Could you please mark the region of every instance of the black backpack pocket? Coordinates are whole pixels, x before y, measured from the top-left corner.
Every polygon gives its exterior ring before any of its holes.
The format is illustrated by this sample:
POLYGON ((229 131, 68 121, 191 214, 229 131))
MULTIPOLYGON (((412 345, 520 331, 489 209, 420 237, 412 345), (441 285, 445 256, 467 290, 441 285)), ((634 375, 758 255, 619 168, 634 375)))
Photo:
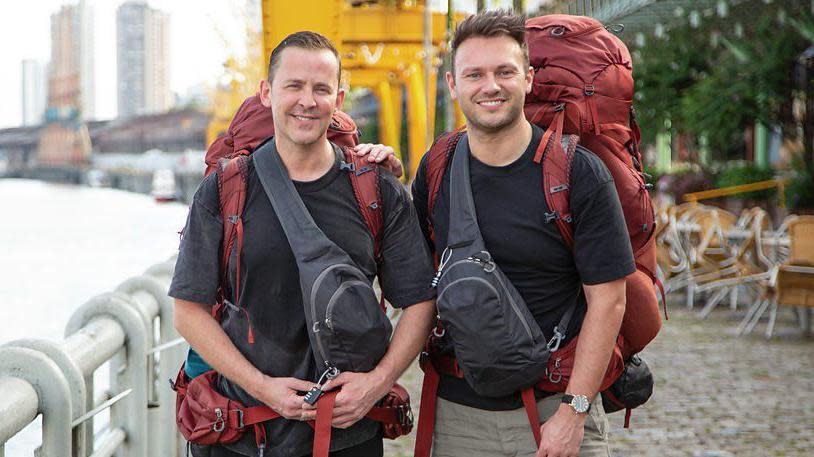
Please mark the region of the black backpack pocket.
POLYGON ((355 266, 348 264, 335 264, 322 271, 314 282, 309 299, 309 305, 316 344, 316 349, 323 360, 330 366, 335 366, 343 371, 366 372, 372 370, 386 351, 392 331, 392 325, 380 306, 374 290, 367 278, 355 266))
POLYGON ((494 263, 482 260, 483 255, 489 253, 479 252, 480 257, 469 256, 453 261, 442 273, 438 282, 438 292, 437 305, 439 314, 452 343, 456 357, 468 383, 478 394, 486 396, 504 396, 534 384, 544 373, 549 354, 544 337, 532 315, 513 286, 494 263))

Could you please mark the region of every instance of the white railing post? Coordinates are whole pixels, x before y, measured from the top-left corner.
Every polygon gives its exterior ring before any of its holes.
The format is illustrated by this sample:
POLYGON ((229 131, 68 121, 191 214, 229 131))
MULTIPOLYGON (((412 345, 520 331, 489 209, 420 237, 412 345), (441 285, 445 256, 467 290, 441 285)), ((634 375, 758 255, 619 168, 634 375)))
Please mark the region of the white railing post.
MULTIPOLYGON (((85 412, 87 392, 83 374, 77 365, 65 350, 56 343, 47 340, 23 339, 10 342, 7 346, 32 349, 40 352, 52 360, 58 367, 64 376, 70 390, 72 410, 72 421, 81 417, 85 412)), ((86 444, 85 436, 86 432, 85 424, 79 424, 72 428, 72 444, 71 455, 84 457, 87 453, 85 448, 86 444)))
POLYGON ((129 457, 147 457, 148 442, 147 429, 147 354, 150 344, 144 318, 127 296, 119 293, 106 293, 93 298, 74 313, 67 326, 66 333, 72 333, 82 328, 95 317, 104 316, 113 319, 123 328, 125 336, 125 355, 121 365, 111 362, 110 389, 115 395, 129 388, 133 392, 119 403, 111 407, 111 429, 122 428, 127 432, 127 438, 123 446, 124 451, 123 455, 129 457))
POLYGON ((43 414, 42 427, 42 453, 48 457, 70 457, 72 444, 71 427, 72 418, 71 395, 68 384, 58 365, 41 352, 26 348, 3 346, 0 350, 0 373, 27 381, 36 391, 38 402, 38 412, 43 414))
MULTIPOLYGON (((171 456, 175 451, 176 445, 176 429, 167 425, 175 422, 175 401, 174 392, 168 388, 165 377, 172 374, 180 365, 178 348, 170 348, 159 354, 154 354, 149 357, 151 361, 148 380, 151 393, 156 393, 150 396, 150 401, 157 401, 157 408, 153 407, 149 408, 149 415, 150 455, 171 456), (157 374, 155 363, 157 357, 159 361, 157 374)), ((173 301, 167 294, 167 287, 162 285, 156 277, 142 276, 130 278, 117 287, 115 291, 130 295, 135 299, 142 293, 148 294, 155 303, 156 308, 149 307, 150 315, 158 315, 160 324, 158 345, 170 342, 178 337, 173 321, 173 301)))

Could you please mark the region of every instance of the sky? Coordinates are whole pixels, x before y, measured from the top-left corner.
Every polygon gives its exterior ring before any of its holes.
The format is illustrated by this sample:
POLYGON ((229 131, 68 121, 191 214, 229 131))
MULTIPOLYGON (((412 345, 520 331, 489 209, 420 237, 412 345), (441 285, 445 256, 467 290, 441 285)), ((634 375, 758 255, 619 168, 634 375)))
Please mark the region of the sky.
MULTIPOLYGON (((171 91, 183 94, 191 87, 204 83, 214 84, 221 72, 222 62, 234 49, 242 53, 244 27, 238 17, 243 4, 243 0, 149 0, 147 4, 170 14, 170 67, 171 91)), ((64 4, 77 3, 77 0, 28 0, 5 6, 0 17, 0 128, 20 125, 22 110, 21 88, 22 59, 35 59, 46 63, 50 58, 50 16, 64 4)), ((93 7, 95 19, 94 29, 96 78, 96 117, 103 120, 116 116, 116 10, 125 0, 86 0, 86 4, 93 7)))
MULTIPOLYGON (((214 85, 221 74, 222 64, 229 55, 243 55, 245 24, 241 17, 247 0, 147 0, 148 5, 170 14, 170 66, 171 90, 175 93, 186 94, 189 88, 202 85, 214 85)), ((6 5, 0 17, 0 128, 19 126, 22 121, 22 60, 34 59, 46 64, 50 58, 50 16, 64 4, 76 4, 79 0, 25 0, 6 5)), ((94 23, 96 95, 96 119, 110 119, 116 116, 116 10, 126 0, 86 0, 86 4, 94 9, 94 23)), ((455 8, 459 10, 474 11, 476 0, 454 0, 455 8)), ((487 0, 488 7, 505 7, 511 5, 511 0, 487 0)), ((434 10, 446 10, 446 0, 431 0, 434 10)), ((540 4, 542 0, 526 0, 527 7, 532 9, 540 4)))

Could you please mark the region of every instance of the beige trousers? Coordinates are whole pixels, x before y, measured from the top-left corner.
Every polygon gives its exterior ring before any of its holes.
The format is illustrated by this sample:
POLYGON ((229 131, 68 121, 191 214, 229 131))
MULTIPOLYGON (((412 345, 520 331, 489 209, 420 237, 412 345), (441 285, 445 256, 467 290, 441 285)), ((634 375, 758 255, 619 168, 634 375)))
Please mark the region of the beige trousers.
MULTIPOLYGON (((525 409, 521 408, 509 411, 490 411, 464 406, 438 398, 432 457, 534 457, 537 449, 525 409)), ((585 423, 584 437, 580 449, 579 457, 609 457, 608 434, 609 423, 602 407, 601 398, 599 394, 592 404, 585 423)), ((537 401, 541 424, 555 413, 561 403, 562 394, 556 394, 537 401)))

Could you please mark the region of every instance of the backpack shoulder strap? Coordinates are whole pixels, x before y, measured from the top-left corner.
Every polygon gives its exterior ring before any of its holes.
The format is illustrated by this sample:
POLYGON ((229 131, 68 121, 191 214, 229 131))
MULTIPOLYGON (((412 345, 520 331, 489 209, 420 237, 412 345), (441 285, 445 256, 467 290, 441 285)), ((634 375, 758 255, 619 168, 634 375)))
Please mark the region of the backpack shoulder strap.
POLYGON ((374 253, 377 263, 381 261, 382 249, 383 227, 384 223, 381 206, 381 195, 379 183, 379 177, 380 169, 378 165, 368 162, 366 157, 357 156, 349 148, 343 147, 344 161, 340 168, 348 171, 358 206, 364 221, 374 240, 374 253))
MULTIPOLYGON (((429 220, 433 212, 434 207, 449 160, 458 143, 464 134, 464 130, 460 129, 455 131, 445 133, 435 140, 428 153, 426 171, 426 180, 428 188, 427 215, 429 220)), ((434 231, 430 222, 430 238, 434 240, 434 231)))
MULTIPOLYGON (((220 264, 221 270, 221 277, 218 295, 218 304, 213 309, 213 315, 219 320, 227 282, 228 264, 231 255, 232 249, 236 249, 237 258, 236 267, 236 284, 240 285, 240 258, 243 240, 243 225, 242 216, 245 204, 248 173, 249 156, 240 154, 232 158, 223 158, 218 161, 217 173, 220 211, 223 225, 222 255, 220 264)), ((237 305, 239 298, 239 287, 236 287, 234 299, 237 305)))
POLYGON ((570 205, 571 170, 579 137, 575 135, 563 135, 561 143, 556 141, 556 134, 540 144, 538 151, 538 156, 542 148, 543 188, 545 199, 550 211, 544 215, 546 222, 555 222, 565 242, 569 247, 573 247, 574 238, 570 205))

